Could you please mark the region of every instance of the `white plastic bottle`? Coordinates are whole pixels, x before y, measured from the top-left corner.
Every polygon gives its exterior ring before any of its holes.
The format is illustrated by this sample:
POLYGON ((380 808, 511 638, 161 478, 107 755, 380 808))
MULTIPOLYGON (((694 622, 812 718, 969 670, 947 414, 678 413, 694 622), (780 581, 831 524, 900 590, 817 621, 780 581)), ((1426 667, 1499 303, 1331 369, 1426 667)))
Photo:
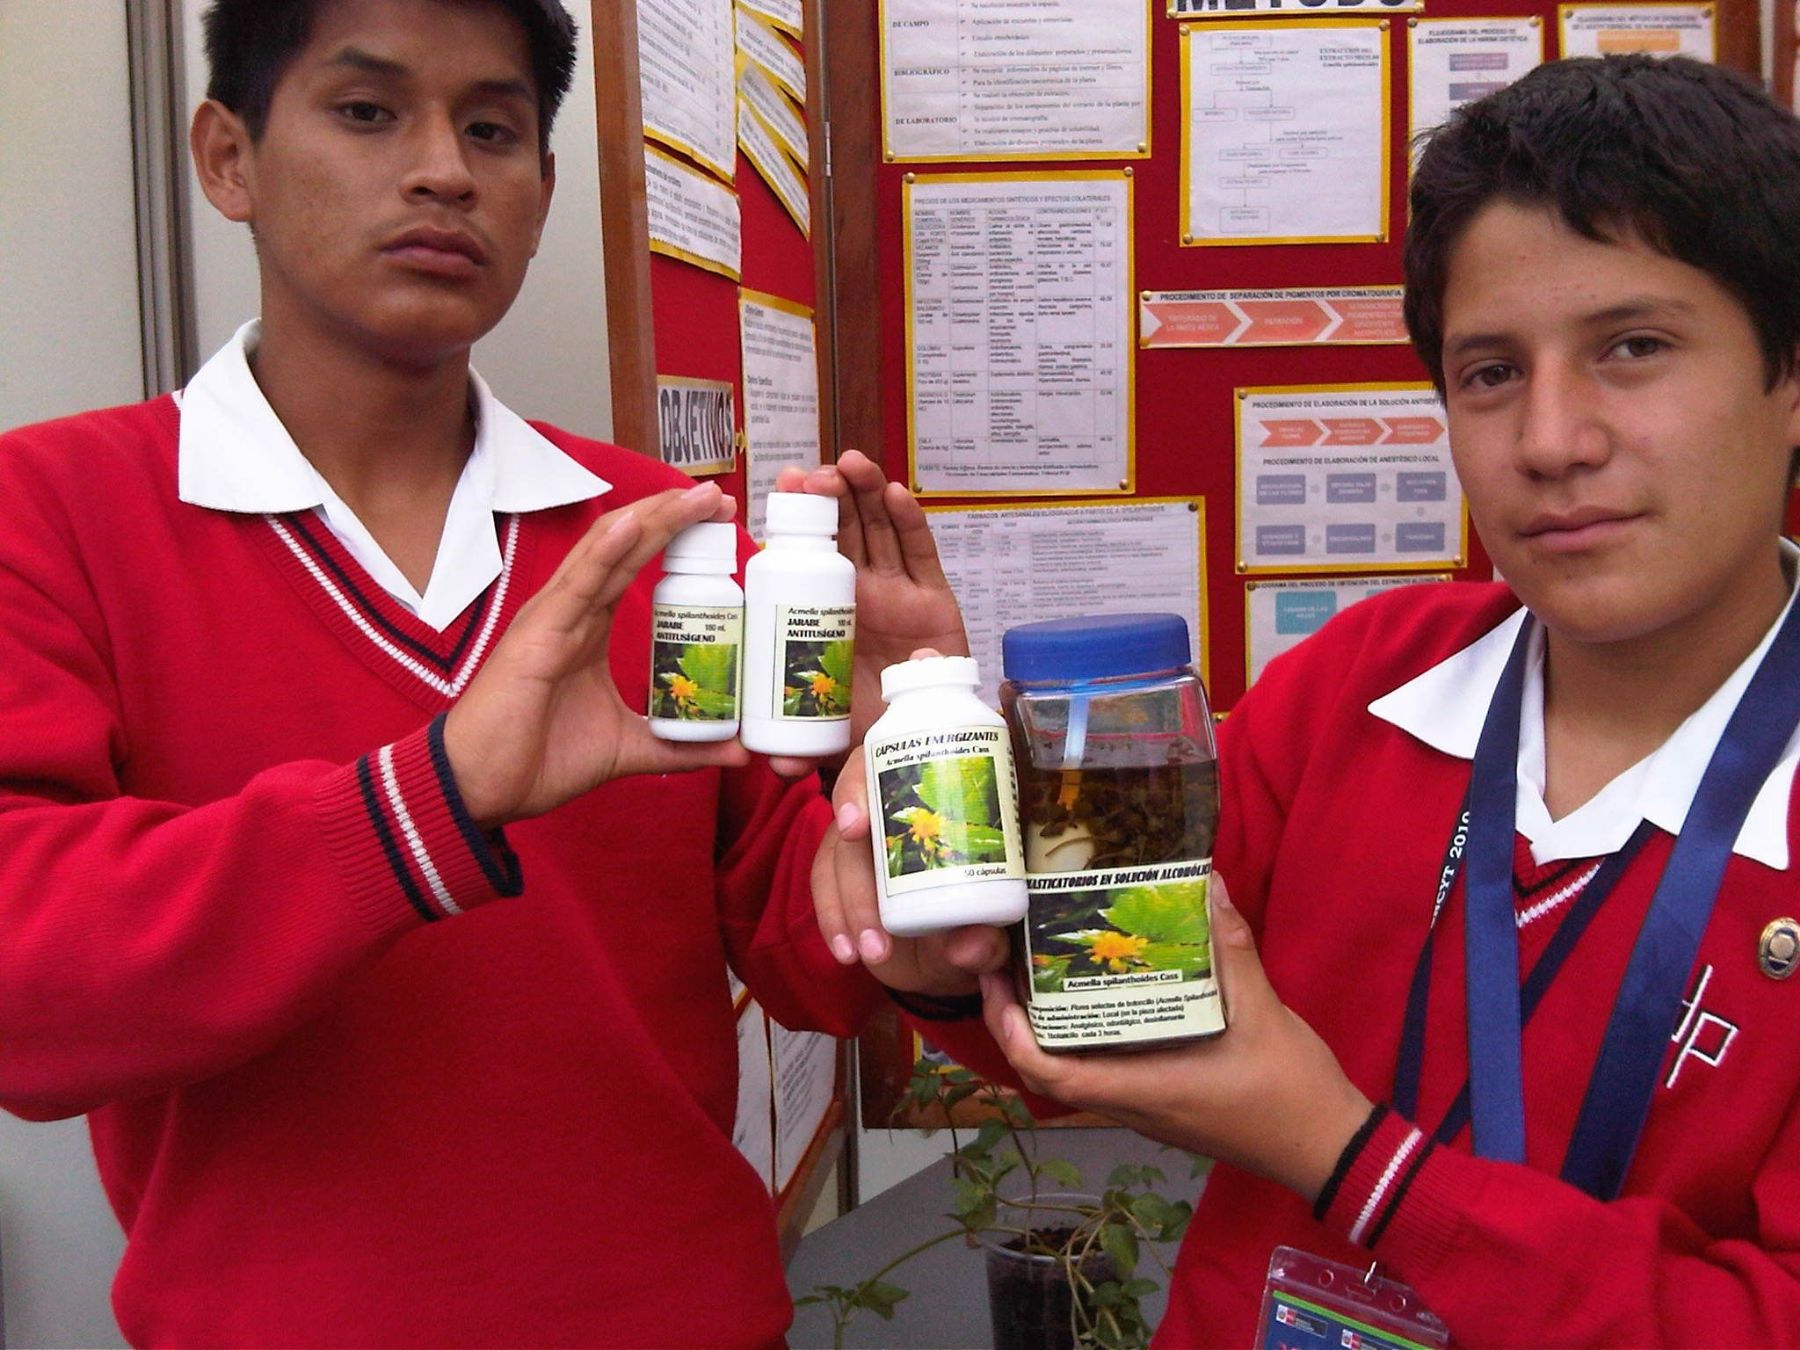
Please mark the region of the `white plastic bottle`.
POLYGON ((855 567, 835 547, 838 508, 835 498, 821 495, 774 492, 767 499, 767 545, 745 568, 746 628, 741 740, 748 749, 764 754, 812 756, 843 752, 850 744, 850 690, 854 633, 855 567))
POLYGON ((744 594, 733 578, 737 564, 737 530, 732 524, 711 522, 693 525, 676 535, 664 551, 665 576, 653 593, 649 728, 659 738, 680 741, 723 741, 739 732, 744 594))
POLYGON ((1005 720, 977 698, 978 664, 968 657, 927 657, 890 665, 882 674, 882 694, 890 706, 865 737, 864 754, 882 926, 895 935, 914 936, 970 924, 1011 924, 1026 916, 1028 896, 1017 807, 1016 778, 1005 720))

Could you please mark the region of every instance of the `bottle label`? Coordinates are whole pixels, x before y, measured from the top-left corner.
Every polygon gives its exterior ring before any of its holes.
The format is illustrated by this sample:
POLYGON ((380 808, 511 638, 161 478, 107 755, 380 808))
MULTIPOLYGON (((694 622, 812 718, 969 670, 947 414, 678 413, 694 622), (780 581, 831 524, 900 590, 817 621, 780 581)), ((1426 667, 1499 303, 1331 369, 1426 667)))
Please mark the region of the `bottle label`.
POLYGON ((775 706, 769 714, 777 719, 815 721, 846 720, 850 714, 854 621, 854 607, 784 605, 776 607, 776 637, 775 706))
POLYGON ((869 740, 865 748, 879 797, 877 822, 885 841, 885 891, 890 897, 958 882, 1024 878, 1023 851, 1016 810, 1016 785, 1007 733, 1000 727, 966 727, 869 740))
POLYGON ((733 721, 739 717, 739 680, 743 617, 742 608, 720 608, 658 603, 653 606, 650 717, 686 721, 733 721))
POLYGON ((1046 1049, 1094 1048, 1217 1033, 1226 1025, 1213 958, 1207 900, 1211 858, 1147 866, 1028 875, 1029 910, 1024 927, 1024 950, 1029 978, 1027 1009, 1035 1036, 1046 1049))

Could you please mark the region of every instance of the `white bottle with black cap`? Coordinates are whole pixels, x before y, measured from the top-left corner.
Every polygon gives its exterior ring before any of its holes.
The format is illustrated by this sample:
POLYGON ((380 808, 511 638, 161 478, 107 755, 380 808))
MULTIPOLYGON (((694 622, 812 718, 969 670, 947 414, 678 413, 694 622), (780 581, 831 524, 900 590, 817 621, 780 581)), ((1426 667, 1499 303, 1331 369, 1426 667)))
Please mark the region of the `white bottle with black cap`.
POLYGON ((890 707, 870 729, 863 745, 881 921, 890 934, 909 937, 971 924, 1011 924, 1023 918, 1029 907, 1012 756, 1005 720, 977 697, 978 665, 968 657, 922 657, 889 666, 882 674, 882 695, 890 707))
POLYGON ((767 498, 766 545, 745 568, 746 626, 741 741, 754 752, 776 755, 813 756, 835 754, 849 749, 851 678, 854 632, 855 566, 834 547, 839 515, 836 498, 815 494, 774 492, 767 498))
POLYGON ((705 522, 688 527, 671 540, 662 556, 666 575, 653 592, 649 727, 656 737, 675 741, 706 742, 732 739, 739 731, 739 691, 742 663, 744 594, 733 578, 737 565, 738 533, 731 523, 705 522))

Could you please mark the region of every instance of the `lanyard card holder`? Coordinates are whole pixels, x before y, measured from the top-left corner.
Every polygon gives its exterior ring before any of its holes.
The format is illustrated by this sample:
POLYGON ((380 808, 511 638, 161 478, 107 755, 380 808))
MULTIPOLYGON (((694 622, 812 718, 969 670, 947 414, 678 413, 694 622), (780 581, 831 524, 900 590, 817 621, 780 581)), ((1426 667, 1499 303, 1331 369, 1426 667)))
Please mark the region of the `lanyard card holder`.
POLYGON ((1449 1329, 1422 1304, 1412 1288, 1376 1274, 1374 1265, 1364 1270, 1282 1245, 1272 1254, 1259 1322, 1256 1350, 1444 1350, 1449 1345, 1449 1329))

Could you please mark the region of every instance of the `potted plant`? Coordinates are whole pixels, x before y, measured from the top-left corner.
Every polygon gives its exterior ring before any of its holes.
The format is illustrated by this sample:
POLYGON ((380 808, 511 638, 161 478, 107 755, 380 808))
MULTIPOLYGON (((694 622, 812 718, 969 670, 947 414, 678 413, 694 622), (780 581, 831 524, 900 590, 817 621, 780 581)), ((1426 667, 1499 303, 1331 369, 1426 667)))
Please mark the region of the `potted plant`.
MULTIPOLYGON (((1098 1193, 1086 1192, 1080 1171, 1068 1160, 1040 1156, 1040 1132, 1018 1097, 970 1071, 920 1059, 896 1113, 924 1121, 926 1134, 948 1127, 952 1134, 950 1227, 898 1256, 855 1286, 820 1285, 796 1303, 828 1305, 834 1321, 834 1345, 842 1346, 844 1329, 864 1310, 888 1320, 909 1292, 888 1278, 919 1253, 957 1237, 984 1251, 997 1350, 1051 1347, 1100 1347, 1106 1350, 1145 1346, 1150 1336, 1141 1301, 1161 1285, 1143 1272, 1146 1252, 1166 1279, 1170 1270, 1157 1244, 1179 1241, 1191 1214, 1191 1204, 1168 1199, 1155 1189, 1167 1179, 1159 1167, 1130 1164, 1115 1167, 1098 1193), (970 1099, 984 1108, 985 1118, 965 1144, 952 1112, 970 1099)), ((1209 1163, 1183 1154, 1198 1177, 1209 1163)))

